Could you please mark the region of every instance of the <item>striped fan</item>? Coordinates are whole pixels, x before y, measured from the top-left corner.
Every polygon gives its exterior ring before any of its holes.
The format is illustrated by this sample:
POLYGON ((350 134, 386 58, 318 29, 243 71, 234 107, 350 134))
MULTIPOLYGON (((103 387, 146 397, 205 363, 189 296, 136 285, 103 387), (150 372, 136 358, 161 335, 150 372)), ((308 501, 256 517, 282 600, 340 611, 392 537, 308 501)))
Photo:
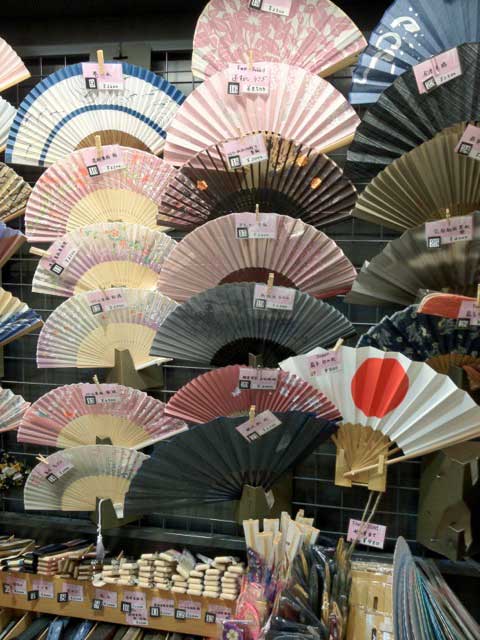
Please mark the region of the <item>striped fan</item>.
POLYGON ((14 395, 10 389, 4 389, 0 387, 0 433, 18 429, 24 415, 30 404, 25 401, 21 395, 14 395))
POLYGON ((420 313, 417 305, 412 305, 404 310, 397 312, 391 316, 386 316, 375 326, 371 328, 358 341, 357 347, 373 347, 386 351, 398 351, 415 361, 425 362, 439 373, 448 373, 449 368, 453 366, 462 366, 466 364, 480 363, 480 331, 478 327, 474 326, 464 329, 457 328, 454 319, 438 318, 420 313))
POLYGON ((468 43, 457 47, 462 70, 461 75, 438 87, 430 93, 419 94, 413 70, 409 70, 395 80, 393 84, 385 90, 376 103, 369 108, 356 131, 354 139, 348 150, 345 172, 355 182, 367 182, 394 160, 453 124, 466 121, 475 121, 480 119, 479 85, 480 43, 468 43))
POLYGON ((60 305, 52 312, 40 334, 37 347, 37 364, 39 368, 64 367, 88 368, 93 367, 113 367, 115 362, 115 351, 129 350, 137 370, 153 364, 158 364, 166 360, 149 358, 149 353, 156 330, 168 315, 177 306, 175 302, 155 291, 131 289, 108 289, 84 293, 68 299, 60 305))
POLYGON ((141 391, 116 384, 73 384, 53 389, 33 403, 23 417, 17 436, 18 441, 52 447, 67 448, 95 444, 112 444, 116 446, 139 449, 186 430, 187 426, 183 421, 166 416, 164 412, 165 405, 141 391))
POLYGON ((7 222, 24 214, 28 199, 32 191, 31 187, 13 169, 0 162, 0 221, 7 222))
MULTIPOLYGON (((276 285, 296 288, 319 298, 325 298, 349 291, 356 276, 356 270, 335 242, 321 232, 297 219, 275 215, 276 239, 238 239, 235 226, 239 221, 237 214, 232 214, 207 223, 186 236, 172 251, 164 262, 158 282, 158 289, 176 301, 183 302, 200 292, 224 283, 266 281, 270 273, 274 273, 276 285)), ((256 213, 245 214, 256 222, 256 213)))
POLYGON ((47 463, 41 462, 32 471, 27 479, 24 490, 24 504, 26 510, 93 511, 97 509, 97 499, 110 499, 118 517, 123 517, 124 498, 133 477, 148 456, 140 452, 129 449, 104 445, 89 445, 67 449, 48 456, 47 463))
POLYGON ((0 346, 3 346, 24 336, 42 327, 43 323, 41 317, 33 310, 29 308, 27 304, 12 296, 13 295, 0 287, 0 346))
POLYGON ((26 234, 30 242, 51 242, 66 233, 83 226, 104 222, 119 222, 136 223, 153 229, 157 228, 158 209, 163 191, 175 170, 161 159, 149 153, 136 149, 120 147, 124 168, 93 177, 89 176, 86 166, 84 153, 90 152, 92 148, 73 152, 47 169, 38 180, 29 199, 25 217, 26 234))
POLYGON ((164 152, 165 159, 174 164, 182 165, 199 152, 221 141, 225 141, 252 132, 271 132, 313 148, 317 153, 325 153, 346 145, 353 139, 355 130, 360 121, 353 109, 339 91, 328 82, 300 68, 281 63, 269 63, 271 78, 269 95, 227 95, 228 71, 221 71, 210 77, 189 95, 174 117, 169 127, 164 152))
POLYGON ((155 289, 163 262, 173 248, 177 243, 165 234, 139 225, 116 222, 92 225, 74 230, 53 243, 46 256, 39 261, 32 283, 33 292, 67 297, 90 290, 126 287, 133 289, 155 289))
POLYGON ((336 430, 333 423, 303 413, 295 412, 271 414, 267 412, 274 428, 250 441, 236 429, 245 422, 245 418, 219 418, 211 422, 195 426, 185 433, 156 445, 151 458, 144 463, 132 481, 125 500, 125 512, 127 516, 148 512, 160 507, 176 505, 220 502, 240 499, 244 485, 262 487, 267 493, 284 473, 309 454, 336 430))
POLYGON ((222 69, 230 63, 246 62, 247 52, 251 51, 254 60, 290 63, 306 69, 313 73, 326 76, 350 65, 367 44, 362 33, 345 13, 329 0, 296 0, 291 5, 288 16, 274 14, 264 10, 258 10, 262 3, 243 0, 210 0, 198 20, 194 36, 192 60, 192 71, 195 76, 203 79, 222 69))
POLYGON ((6 41, 0 38, 0 93, 11 87, 29 78, 31 74, 30 73, 19 56, 6 41))
POLYGON ((146 69, 126 63, 121 63, 123 68, 124 90, 86 90, 81 64, 70 65, 52 74, 37 84, 20 105, 9 136, 6 153, 6 162, 43 166, 51 164, 77 149, 92 146, 95 141, 95 134, 101 134, 103 145, 116 144, 137 148, 157 154, 161 152, 164 145, 165 131, 178 107, 184 100, 183 94, 167 81, 146 69))
POLYGON ((17 250, 23 245, 26 240, 25 236, 18 230, 9 228, 4 223, 0 221, 0 268, 4 265, 17 250))
POLYGON ((7 142, 9 131, 12 124, 15 116, 16 110, 9 102, 0 97, 0 152, 5 150, 7 142))
POLYGON ((326 346, 335 344, 338 338, 353 335, 356 331, 344 315, 329 305, 306 294, 295 291, 293 310, 264 309, 254 308, 255 283, 241 283, 222 285, 196 295, 175 309, 159 328, 152 345, 151 355, 220 366, 247 363, 249 353, 263 357, 263 366, 276 366, 279 360, 293 354, 305 352, 319 344, 326 346))
POLYGON ((298 377, 275 369, 243 369, 238 364, 210 371, 197 377, 177 391, 170 399, 166 406, 165 413, 196 423, 204 423, 222 416, 233 417, 248 414, 251 406, 255 404, 256 414, 261 413, 266 410, 277 412, 295 411, 315 414, 316 417, 332 420, 338 419, 340 415, 332 403, 314 389, 309 383, 298 377), (242 373, 247 377, 255 372, 261 381, 257 384, 268 388, 257 388, 251 384, 246 388, 239 382, 242 373))
POLYGON ((426 241, 424 224, 407 231, 400 237, 390 242, 385 249, 362 268, 345 301, 354 304, 368 304, 372 305, 395 304, 405 306, 416 302, 418 290, 446 291, 468 295, 476 295, 477 284, 480 280, 480 213, 476 211, 473 215, 474 240, 443 245, 434 249, 428 249, 426 241))
POLYGON ((356 199, 356 190, 352 183, 344 177, 341 169, 329 158, 295 142, 276 135, 263 133, 268 159, 252 165, 231 169, 225 161, 222 145, 217 144, 196 155, 177 172, 172 175, 163 194, 161 208, 162 215, 159 221, 175 228, 188 229, 231 212, 254 211, 257 203, 261 212, 275 212, 298 218, 318 228, 348 219, 356 199))

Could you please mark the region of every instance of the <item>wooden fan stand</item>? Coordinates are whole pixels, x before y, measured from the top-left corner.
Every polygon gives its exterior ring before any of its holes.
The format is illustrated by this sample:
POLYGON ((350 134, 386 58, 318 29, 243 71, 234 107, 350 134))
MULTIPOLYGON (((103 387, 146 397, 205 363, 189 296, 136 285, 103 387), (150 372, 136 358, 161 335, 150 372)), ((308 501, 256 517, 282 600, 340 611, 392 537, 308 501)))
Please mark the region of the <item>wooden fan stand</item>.
POLYGON ((131 354, 129 350, 119 350, 115 349, 115 362, 114 366, 110 371, 107 376, 106 382, 119 384, 141 390, 156 388, 162 387, 164 382, 163 369, 160 365, 153 365, 139 371, 136 370, 131 354))
MULTIPOLYGON (((116 513, 112 502, 109 498, 108 500, 103 499, 100 507, 101 511, 101 516, 102 530, 107 530, 120 527, 135 521, 139 519, 139 516, 134 516, 119 518, 116 513)), ((91 513, 90 518, 95 524, 98 524, 98 518, 100 498, 97 497, 96 502, 96 507, 95 511, 91 513)))
POLYGON ((347 477, 344 475, 352 470, 347 463, 344 449, 337 449, 335 473, 335 482, 336 486, 351 487, 354 485, 365 486, 371 491, 386 492, 387 468, 385 464, 386 459, 384 455, 380 455, 378 459, 378 466, 374 469, 357 474, 353 477, 347 477))
POLYGON ((278 518, 283 510, 291 514, 292 508, 293 484, 293 475, 289 473, 283 476, 272 488, 267 494, 262 486, 256 487, 249 485, 244 485, 241 497, 235 509, 235 516, 238 523, 242 524, 244 520, 270 518, 278 518))

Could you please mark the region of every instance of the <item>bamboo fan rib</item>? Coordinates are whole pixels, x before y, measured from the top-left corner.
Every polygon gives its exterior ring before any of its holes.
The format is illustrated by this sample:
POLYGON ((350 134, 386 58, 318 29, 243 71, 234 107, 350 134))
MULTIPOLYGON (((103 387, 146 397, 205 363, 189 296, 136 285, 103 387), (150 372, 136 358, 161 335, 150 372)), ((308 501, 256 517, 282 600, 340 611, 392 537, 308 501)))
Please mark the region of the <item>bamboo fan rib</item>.
POLYGON ((93 177, 89 176, 86 166, 84 153, 88 153, 91 148, 76 151, 59 160, 45 171, 35 185, 29 200, 25 218, 26 234, 30 242, 51 242, 68 232, 92 224, 111 222, 121 222, 138 224, 153 229, 157 229, 158 210, 164 188, 176 171, 161 159, 147 152, 126 147, 120 147, 124 168, 93 177))
POLYGON ((42 327, 44 323, 38 313, 29 308, 27 304, 12 296, 13 295, 0 287, 0 346, 3 346, 24 336, 42 327))
POLYGON ((17 250, 23 245, 26 240, 25 236, 18 230, 9 228, 4 223, 0 221, 0 268, 4 265, 17 250))
POLYGON ((150 511, 167 506, 219 502, 240 499, 244 484, 263 487, 267 493, 281 476, 331 435, 337 429, 333 423, 306 414, 294 412, 273 414, 281 423, 267 433, 249 441, 237 431, 237 427, 245 422, 245 418, 219 418, 209 423, 194 426, 188 432, 156 445, 151 458, 144 463, 132 482, 125 501, 125 512, 127 516, 150 511))
POLYGON ((16 109, 7 101, 0 97, 0 152, 5 150, 7 142, 9 131, 16 113, 16 109))
POLYGON ((6 41, 0 38, 0 93, 11 87, 29 78, 31 74, 30 73, 19 56, 6 41))
POLYGON ((6 222, 11 220, 24 214, 28 199, 32 192, 31 187, 13 169, 0 162, 0 221, 6 222))
POLYGON ((62 448, 68 448, 107 442, 113 445, 127 448, 140 449, 181 432, 188 428, 184 421, 165 415, 165 404, 138 390, 115 384, 88 384, 82 383, 59 387, 47 393, 33 403, 23 416, 17 436, 19 442, 62 448))
POLYGON ((164 153, 165 160, 176 165, 182 165, 192 159, 196 154, 221 141, 225 141, 252 132, 270 132, 310 147, 318 153, 326 153, 346 145, 352 140, 359 118, 343 96, 328 82, 300 68, 281 63, 269 63, 271 78, 269 95, 227 95, 228 71, 220 71, 207 79, 190 94, 178 111, 169 126, 164 153))
POLYGON ((164 411, 168 414, 195 423, 204 423, 222 416, 232 417, 249 414, 250 406, 255 405, 256 415, 266 410, 277 412, 295 411, 314 414, 318 417, 330 420, 337 420, 340 416, 334 405, 322 394, 317 392, 309 383, 296 376, 273 369, 259 369, 258 373, 262 375, 277 376, 276 387, 272 389, 241 389, 239 382, 241 367, 236 365, 213 370, 199 376, 179 389, 169 400, 164 411))
POLYGON ((67 234, 54 242, 48 251, 48 257, 44 257, 39 261, 32 283, 33 292, 67 297, 91 290, 128 287, 126 288, 152 290, 156 288, 161 268, 165 259, 177 243, 165 234, 136 224, 116 223, 104 223, 81 228, 67 234))
POLYGON ((38 368, 67 367, 87 368, 94 367, 113 367, 115 363, 115 351, 129 350, 136 369, 140 369, 151 364, 164 362, 164 359, 152 359, 149 354, 156 331, 165 319, 177 306, 175 302, 155 291, 132 289, 108 289, 79 294, 66 300, 53 311, 40 334, 37 346, 37 364, 38 368))
POLYGON ((159 222, 182 230, 196 227, 208 221, 232 212, 254 211, 258 205, 260 212, 274 212, 298 218, 318 228, 348 219, 356 200, 356 190, 352 183, 344 177, 341 169, 329 158, 293 141, 271 134, 263 133, 268 159, 252 165, 231 169, 225 159, 222 144, 217 144, 196 155, 177 172, 172 174, 163 194, 160 210, 159 222))
MULTIPOLYGON (((236 232, 237 214, 232 214, 207 223, 186 236, 170 253, 163 264, 158 282, 158 289, 176 301, 183 302, 200 292, 224 283, 266 281, 270 273, 274 273, 276 285, 295 288, 318 298, 325 298, 349 291, 356 276, 356 270, 335 242, 321 232, 297 219, 276 215, 276 239, 238 239, 236 232)), ((251 213, 252 221, 256 220, 256 213, 251 213)))
POLYGON ((24 400, 22 396, 13 394, 13 392, 9 389, 4 389, 0 387, 0 433, 18 429, 19 426, 27 409, 29 408, 30 404, 24 400))
POLYGON ((252 61, 284 62, 302 67, 315 74, 326 76, 350 65, 367 44, 363 35, 349 17, 338 7, 328 0, 298 0, 292 3, 288 17, 257 10, 241 0, 211 0, 204 9, 197 22, 193 43, 192 70, 194 76, 203 79, 224 68, 230 63, 248 62, 247 52, 251 51, 252 61))
POLYGON ((110 499, 118 517, 123 517, 124 498, 133 476, 148 457, 140 452, 129 449, 104 445, 87 445, 64 450, 48 456, 47 463, 40 463, 32 471, 27 479, 24 490, 24 504, 26 510, 95 511, 97 507, 97 499, 110 499))
POLYGON ((50 165, 79 148, 93 146, 95 134, 101 135, 102 145, 115 144, 137 148, 157 154, 162 151, 167 128, 175 112, 184 99, 184 95, 170 83, 149 70, 126 63, 122 63, 124 82, 124 90, 86 90, 81 64, 70 65, 52 74, 37 84, 20 105, 10 132, 6 153, 7 162, 40 166, 50 165))

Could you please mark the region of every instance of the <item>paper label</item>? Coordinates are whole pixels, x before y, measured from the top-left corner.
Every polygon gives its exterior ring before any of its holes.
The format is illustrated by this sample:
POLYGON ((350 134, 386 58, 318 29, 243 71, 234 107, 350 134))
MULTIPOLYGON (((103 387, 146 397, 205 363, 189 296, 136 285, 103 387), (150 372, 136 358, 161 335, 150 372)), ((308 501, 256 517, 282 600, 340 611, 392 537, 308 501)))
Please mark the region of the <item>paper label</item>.
POLYGON ((118 596, 117 592, 106 589, 100 589, 96 588, 95 591, 95 597, 103 602, 103 607, 117 608, 118 600, 118 596))
POLYGON ((173 599, 156 597, 151 599, 151 606, 153 607, 155 606, 159 608, 161 616, 174 617, 175 607, 175 603, 173 599))
POLYGON ((292 4, 292 0, 250 0, 250 7, 254 9, 272 13, 276 15, 283 16, 289 16, 292 4))
POLYGON ((9 586, 8 592, 11 594, 20 595, 27 595, 27 583, 26 579, 19 578, 15 576, 7 576, 5 584, 9 586))
POLYGON ((459 142, 455 148, 455 152, 459 154, 476 160, 480 160, 480 128, 470 124, 468 124, 461 137, 459 142))
POLYGON ((222 622, 225 620, 230 619, 232 615, 232 610, 222 605, 212 604, 208 604, 208 612, 214 614, 217 622, 222 622))
POLYGON ((342 363, 341 352, 339 351, 329 351, 329 353, 307 356, 307 360, 310 372, 310 376, 316 376, 324 374, 329 374, 338 372, 343 369, 342 363))
POLYGON ((116 290, 115 292, 97 291, 92 291, 87 293, 87 300, 90 306, 91 311, 94 316, 102 313, 120 309, 127 308, 128 304, 122 291, 116 290))
POLYGON ((413 69, 418 89, 420 94, 428 93, 437 87, 457 77, 462 75, 461 65, 457 48, 453 48, 418 64, 413 66, 413 69))
POLYGON ((120 170, 125 168, 124 152, 119 145, 108 145, 102 147, 101 155, 98 154, 96 147, 90 147, 82 151, 82 156, 89 176, 93 178, 104 174, 120 170))
POLYGON ((471 326, 478 326, 480 323, 480 308, 473 299, 472 301, 463 301, 461 302, 458 314, 458 328, 467 328, 471 326))
POLYGON ((122 396, 117 384, 102 384, 100 387, 95 384, 84 384, 82 387, 82 394, 85 404, 89 406, 93 406, 99 404, 106 404, 108 405, 117 403, 122 400, 122 396))
POLYGON ((65 475, 69 471, 74 468, 74 465, 67 459, 61 457, 54 460, 49 460, 48 465, 44 463, 38 464, 35 471, 50 482, 53 483, 65 475))
POLYGON ((468 241, 473 239, 473 226, 474 224, 472 215, 465 216, 458 216, 425 223, 425 234, 427 247, 431 249, 439 248, 443 245, 463 241, 468 241))
POLYGON ((123 596, 123 602, 128 602, 131 606, 131 611, 134 612, 142 611, 146 613, 147 609, 146 602, 146 593, 138 591, 124 591, 123 596))
POLYGON ((240 240, 249 239, 276 239, 277 235, 277 215, 262 213, 258 215, 251 213, 235 213, 235 220, 236 238, 240 240))
POLYGON ((80 249, 79 247, 73 247, 66 241, 64 241, 59 243, 54 252, 49 254, 48 258, 49 262, 49 270, 56 275, 60 276, 68 267, 76 256, 80 249))
POLYGON ((250 69, 248 64, 234 64, 230 63, 228 66, 228 76, 227 93, 230 95, 253 94, 258 95, 268 95, 270 88, 270 66, 267 64, 253 64, 250 69))
POLYGON ((42 580, 44 579, 33 579, 32 584, 32 590, 37 591, 39 595, 39 598, 46 599, 54 599, 54 586, 53 582, 42 580))
POLYGON ((124 89, 124 81, 122 63, 104 63, 104 73, 100 75, 98 63, 86 62, 82 64, 82 73, 85 80, 85 87, 89 90, 111 90, 120 91, 124 89))
POLYGON ((186 613, 186 619, 201 619, 201 603, 197 601, 187 600, 180 600, 177 608, 183 609, 186 613))
POLYGON ((149 621, 148 616, 146 611, 133 611, 126 615, 126 624, 133 626, 149 626, 149 621))
MULTIPOLYGON (((361 544, 379 549, 383 549, 386 535, 386 526, 370 523, 363 529, 363 532, 360 538, 358 538, 358 543, 361 544)), ((354 519, 350 519, 347 537, 347 541, 350 542, 357 539, 362 523, 362 522, 354 519)))
POLYGON ((252 442, 258 439, 281 424, 281 421, 271 412, 267 410, 256 416, 253 421, 248 420, 235 428, 247 441, 252 442))
POLYGON ((278 382, 279 370, 271 369, 265 369, 250 367, 240 367, 239 372, 239 379, 238 386, 240 390, 245 390, 249 389, 254 390, 275 390, 278 382))
POLYGON ((223 151, 227 158, 228 163, 231 169, 236 169, 243 166, 247 166, 261 162, 268 159, 268 153, 266 148, 264 139, 262 134, 251 134, 232 140, 223 143, 223 151))
POLYGON ((83 586, 81 585, 69 583, 63 583, 62 588, 62 592, 68 594, 68 601, 77 602, 84 602, 84 595, 83 586))
POLYGON ((255 284, 253 306, 256 309, 293 310, 294 304, 295 302, 296 290, 291 288, 276 286, 271 287, 268 291, 268 284, 255 284))

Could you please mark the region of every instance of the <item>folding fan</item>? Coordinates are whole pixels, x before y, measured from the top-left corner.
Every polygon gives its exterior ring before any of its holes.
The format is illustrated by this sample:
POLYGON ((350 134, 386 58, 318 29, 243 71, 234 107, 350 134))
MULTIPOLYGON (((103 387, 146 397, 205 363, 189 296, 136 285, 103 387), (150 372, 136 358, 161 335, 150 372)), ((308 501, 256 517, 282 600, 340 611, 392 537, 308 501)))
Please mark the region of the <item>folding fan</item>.
POLYGON ((48 76, 31 91, 20 105, 10 132, 6 152, 6 162, 43 166, 50 165, 77 149, 92 146, 95 141, 95 135, 101 135, 102 145, 117 144, 137 148, 157 154, 161 152, 164 146, 165 130, 178 107, 184 101, 184 95, 170 83, 149 70, 126 63, 121 63, 123 68, 124 90, 86 90, 81 64, 70 65, 48 76))
MULTIPOLYGON (((266 282, 270 273, 274 273, 276 285, 296 288, 315 297, 324 298, 349 291, 356 276, 356 270, 335 242, 313 227, 295 219, 285 216, 276 215, 276 239, 238 239, 236 232, 237 214, 232 214, 207 223, 186 236, 170 253, 163 264, 158 282, 158 289, 176 301, 183 302, 200 292, 224 283, 241 282, 266 282)), ((256 213, 250 213, 252 220, 256 221, 256 213)))
POLYGON ((254 132, 272 132, 310 147, 318 153, 325 153, 346 145, 352 140, 356 128, 360 121, 353 109, 339 91, 328 82, 300 68, 281 63, 269 63, 271 76, 270 91, 268 95, 247 94, 238 96, 227 94, 228 70, 221 71, 210 77, 190 94, 178 111, 169 126, 164 153, 165 160, 181 166, 199 152, 217 143, 254 132))
POLYGON ((139 225, 115 222, 92 225, 77 229, 56 240, 48 250, 48 254, 39 261, 32 283, 33 292, 68 297, 75 294, 98 289, 127 287, 133 289, 155 289, 163 262, 173 248, 177 243, 165 234, 139 225))
POLYGON ((161 363, 162 359, 154 360, 148 356, 156 329, 177 306, 175 302, 155 291, 114 288, 79 294, 66 300, 52 312, 40 334, 37 346, 37 364, 39 368, 64 367, 88 368, 93 367, 113 367, 115 363, 115 351, 129 350, 137 371, 149 365, 161 363))
POLYGON ((0 38, 0 93, 30 77, 30 73, 19 56, 6 41, 0 38))
POLYGON ((164 188, 175 170, 161 159, 147 152, 126 147, 119 147, 125 168, 92 177, 88 174, 83 153, 89 152, 91 148, 71 153, 47 169, 38 180, 29 199, 25 218, 26 234, 30 242, 51 242, 63 234, 83 226, 104 222, 117 222, 136 223, 153 229, 157 228, 158 209, 164 188))
POLYGON ((0 387, 0 433, 12 430, 16 430, 19 426, 25 412, 28 408, 31 405, 25 401, 22 396, 13 394, 13 392, 9 389, 4 389, 0 387))
POLYGON ((254 308, 255 283, 241 283, 237 284, 225 284, 195 295, 171 313, 159 328, 152 345, 151 354, 155 356, 222 366, 247 363, 249 353, 263 357, 263 366, 276 366, 279 360, 290 355, 307 351, 318 344, 333 345, 338 338, 355 334, 354 328, 344 315, 331 306, 304 293, 296 291, 292 310, 264 309, 254 308))
POLYGON ((43 323, 41 317, 33 310, 29 308, 27 304, 12 296, 13 295, 0 287, 0 346, 3 346, 28 334, 42 327, 43 323))
POLYGON ((246 62, 250 51, 254 61, 286 62, 306 69, 315 74, 326 76, 350 65, 367 44, 363 35, 349 17, 338 7, 328 0, 296 0, 291 4, 289 15, 275 15, 264 10, 259 10, 262 4, 243 0, 211 0, 204 9, 197 22, 193 43, 192 66, 193 75, 203 79, 224 68, 230 63, 246 62))
POLYGON ((443 135, 437 136, 395 160, 374 178, 359 197, 352 213, 355 217, 393 228, 403 230, 411 228, 428 221, 445 217, 447 212, 452 216, 468 214, 480 207, 480 163, 453 151, 459 140, 459 133, 453 132, 443 135))
POLYGON ((412 305, 404 310, 395 313, 391 316, 386 316, 358 340, 357 347, 373 347, 387 351, 398 351, 415 361, 425 362, 438 372, 447 374, 450 367, 480 362, 480 329, 475 326, 464 329, 457 329, 455 320, 444 318, 438 318, 420 313, 417 305, 412 305))
POLYGON ((131 480, 142 464, 149 457, 135 450, 105 445, 88 445, 67 449, 48 456, 47 461, 39 463, 31 472, 26 482, 24 490, 24 504, 26 510, 95 511, 97 507, 97 499, 110 499, 118 516, 122 517, 124 497, 130 485, 131 480))
POLYGON ((53 447, 66 448, 99 443, 106 440, 116 446, 139 449, 187 429, 187 425, 181 420, 166 416, 164 412, 165 405, 141 391, 116 384, 73 384, 56 388, 44 395, 31 405, 23 417, 17 436, 18 441, 53 447))
POLYGON ((125 512, 127 516, 150 511, 158 507, 206 502, 219 502, 240 499, 244 485, 261 486, 267 493, 283 474, 330 436, 335 430, 334 423, 302 413, 293 412, 270 414, 274 426, 267 432, 249 440, 236 429, 245 422, 245 418, 218 418, 208 423, 195 426, 186 432, 156 445, 151 458, 144 463, 131 482, 125 501, 125 512))
POLYGON ((298 218, 318 228, 349 218, 356 199, 356 190, 352 183, 344 177, 341 169, 329 158, 293 141, 282 138, 274 134, 262 134, 269 159, 252 165, 231 169, 225 161, 222 145, 217 144, 196 155, 177 172, 171 175, 162 197, 160 222, 174 228, 187 229, 198 226, 209 220, 234 211, 254 211, 257 204, 261 212, 276 212, 298 218))
POLYGON ((458 319, 461 311, 461 306, 463 302, 476 303, 476 298, 445 293, 429 293, 423 297, 418 306, 417 313, 431 315, 445 318, 458 319))
POLYGON ((376 103, 368 109, 356 131, 354 139, 348 150, 345 172, 353 180, 367 182, 394 160, 432 137, 437 133, 451 125, 459 122, 480 120, 480 110, 478 70, 480 63, 480 44, 469 43, 458 46, 458 50, 462 71, 461 75, 438 87, 429 93, 420 94, 417 85, 413 69, 409 70, 399 77, 382 94, 376 103))
POLYGON ((465 295, 476 295, 477 285, 480 280, 480 213, 474 212, 474 240, 447 244, 434 249, 429 249, 426 242, 424 224, 407 231, 400 237, 390 242, 385 249, 362 268, 345 301, 354 304, 396 304, 404 306, 414 303, 419 290, 447 291, 465 295))
POLYGON ((179 389, 169 400, 164 411, 168 414, 196 423, 203 423, 222 416, 232 417, 242 415, 248 415, 250 407, 255 404, 257 414, 267 410, 278 412, 298 411, 311 413, 318 417, 333 420, 339 419, 340 415, 332 403, 314 389, 309 383, 298 377, 275 369, 258 369, 257 371, 277 378, 275 388, 263 389, 242 388, 239 383, 241 370, 240 366, 234 365, 213 370, 199 376, 179 389))
POLYGON ((0 221, 0 268, 4 265, 15 252, 23 245, 26 240, 25 236, 18 230, 9 228, 4 223, 0 221))
POLYGON ((10 128, 12 124, 16 111, 16 109, 7 101, 0 97, 0 151, 3 151, 5 149, 10 128))
POLYGON ((32 191, 31 187, 13 169, 0 162, 0 220, 6 222, 24 214, 28 199, 32 191))

